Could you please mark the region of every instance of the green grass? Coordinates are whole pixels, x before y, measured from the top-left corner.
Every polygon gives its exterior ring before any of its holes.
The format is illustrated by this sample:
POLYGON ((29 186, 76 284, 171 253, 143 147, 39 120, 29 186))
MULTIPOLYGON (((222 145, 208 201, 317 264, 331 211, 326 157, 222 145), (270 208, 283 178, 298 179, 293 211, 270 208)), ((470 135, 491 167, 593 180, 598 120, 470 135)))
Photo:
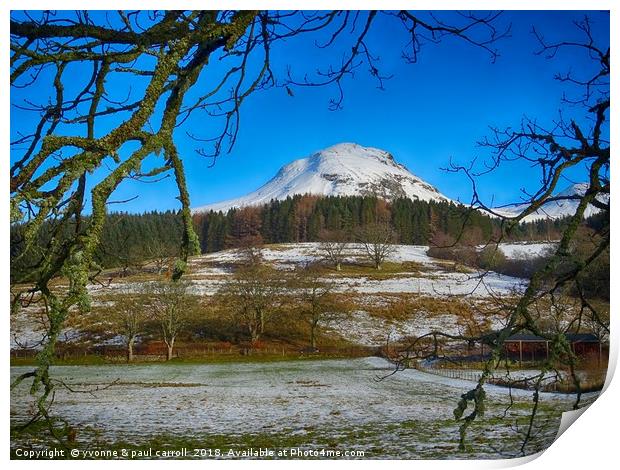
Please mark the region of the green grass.
MULTIPOLYGON (((135 459, 158 459, 154 452, 184 452, 184 456, 179 458, 207 459, 236 458, 244 457, 241 453, 250 449, 268 449, 276 452, 275 456, 265 458, 290 458, 290 455, 277 455, 280 452, 294 448, 307 449, 313 448, 337 450, 344 448, 341 442, 322 435, 318 430, 311 426, 298 433, 284 432, 272 433, 262 432, 235 435, 225 434, 213 434, 191 437, 171 435, 162 435, 139 442, 120 440, 112 442, 93 439, 86 448, 76 443, 69 443, 68 448, 88 449, 94 451, 116 451, 118 458, 135 459)), ((346 434, 348 438, 359 436, 361 432, 351 429, 346 434)), ((19 459, 14 448, 10 450, 12 459, 19 459)), ((34 432, 40 434, 44 429, 39 426, 34 432)), ((96 431, 88 430, 89 434, 96 435, 96 431)), ((13 430, 13 438, 20 435, 13 430)), ((353 445, 354 441, 347 444, 353 445)), ((81 455, 79 459, 85 458, 81 455)))
MULTIPOLYGON (((358 357, 343 353, 335 354, 318 353, 314 354, 285 353, 285 354, 253 354, 248 355, 232 354, 221 354, 217 355, 176 358, 166 362, 163 358, 159 360, 146 360, 138 358, 129 363, 124 360, 96 355, 88 355, 78 358, 56 359, 53 364, 62 366, 73 365, 98 365, 115 364, 142 365, 155 364, 159 365, 190 364, 213 364, 236 363, 262 363, 305 360, 303 361, 334 359, 343 359, 351 357, 358 357)), ((32 366, 36 365, 36 358, 11 358, 10 366, 32 366)))
MULTIPOLYGON (((105 440, 95 428, 85 427, 77 429, 76 440, 66 444, 68 448, 88 449, 95 451, 117 451, 118 458, 135 459, 162 458, 154 455, 155 451, 180 451, 185 449, 187 453, 183 458, 206 459, 229 458, 240 458, 233 453, 256 449, 268 449, 275 452, 275 456, 261 458, 291 458, 290 455, 277 454, 291 449, 336 451, 351 450, 363 450, 365 454, 363 458, 389 458, 395 449, 384 448, 384 432, 395 434, 402 437, 402 446, 414 445, 418 442, 432 443, 434 437, 439 436, 439 427, 446 425, 442 420, 430 426, 408 420, 403 425, 393 424, 346 426, 338 428, 336 434, 325 429, 309 426, 299 429, 278 432, 260 431, 253 433, 229 434, 199 434, 192 436, 184 436, 169 434, 164 434, 144 439, 137 436, 135 440, 122 439, 114 441, 105 440), (88 441, 88 447, 82 444, 88 441)), ((31 429, 17 432, 14 427, 11 432, 13 443, 36 435, 36 440, 45 440, 46 429, 40 424, 31 429)), ((451 435, 445 444, 452 453, 456 450, 456 436, 451 435)), ((427 458, 445 458, 445 456, 429 447, 427 458)), ((13 459, 20 458, 15 455, 15 443, 10 453, 13 459)), ((50 447, 61 447, 50 442, 50 447)), ((295 455, 295 459, 304 458, 295 455)), ((318 456, 305 458, 322 458, 318 456)))
POLYGON ((325 274, 342 277, 363 277, 371 279, 381 280, 391 278, 400 275, 418 274, 426 269, 423 265, 413 262, 406 262, 400 263, 390 262, 386 262, 381 265, 380 271, 370 264, 350 263, 341 264, 341 270, 337 271, 334 267, 326 265, 323 270, 325 274))
MULTIPOLYGON (((54 359, 54 365, 103 365, 111 363, 118 363, 97 355, 88 355, 75 358, 59 359, 54 359)), ((22 358, 17 358, 11 357, 10 362, 10 366, 29 366, 36 365, 36 360, 34 357, 22 358)))
MULTIPOLYGON (((280 452, 294 448, 305 450, 364 450, 364 459, 383 458, 397 458, 401 452, 409 447, 416 449, 416 458, 471 458, 477 456, 497 457, 491 445, 497 445, 497 435, 489 430, 503 430, 503 436, 515 440, 511 445, 518 445, 518 437, 510 428, 517 422, 522 426, 527 424, 527 415, 520 414, 506 419, 496 416, 475 420, 468 435, 466 452, 458 452, 458 427, 460 423, 452 419, 439 419, 432 421, 405 420, 399 423, 368 424, 356 426, 349 425, 332 429, 326 429, 309 426, 300 429, 272 432, 265 430, 258 430, 254 433, 226 434, 206 434, 198 432, 192 436, 164 434, 146 438, 139 436, 111 441, 102 436, 99 430, 89 427, 67 428, 68 432, 75 431, 73 441, 67 443, 67 447, 97 451, 116 451, 117 458, 132 459, 161 459, 154 452, 186 452, 183 456, 168 455, 169 458, 190 458, 197 459, 240 458, 239 452, 260 448, 274 451, 275 455, 261 458, 292 458, 280 452), (385 440, 386 436, 391 436, 390 442, 385 440)), ((11 430, 12 443, 11 458, 19 458, 14 454, 19 441, 24 439, 49 444, 49 447, 60 447, 45 437, 48 431, 38 423, 33 428, 25 431, 17 431, 15 427, 11 430)), ((553 439, 553 435, 537 437, 527 453, 532 453, 546 448, 553 439)), ((559 415, 555 411, 551 422, 546 421, 550 416, 545 413, 546 409, 541 409, 542 426, 556 426, 559 415)), ((80 459, 97 457, 81 455, 80 459)))

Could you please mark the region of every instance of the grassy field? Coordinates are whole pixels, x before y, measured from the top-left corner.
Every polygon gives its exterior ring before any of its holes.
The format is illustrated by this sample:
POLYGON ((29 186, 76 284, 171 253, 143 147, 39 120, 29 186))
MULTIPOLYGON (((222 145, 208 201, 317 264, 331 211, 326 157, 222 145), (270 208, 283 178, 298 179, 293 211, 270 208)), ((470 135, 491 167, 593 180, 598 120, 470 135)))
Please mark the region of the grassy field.
MULTIPOLYGON (((452 416, 459 396, 473 386, 470 382, 439 377, 412 370, 403 371, 384 379, 392 370, 390 364, 378 358, 244 362, 212 364, 179 363, 118 365, 58 366, 53 368, 53 376, 75 392, 59 386, 52 412, 64 418, 75 435, 71 446, 81 449, 145 451, 149 448, 174 451, 183 448, 219 449, 222 458, 254 446, 279 450, 294 448, 317 451, 324 449, 364 451, 364 458, 494 458, 520 455, 521 433, 531 409, 531 392, 513 390, 512 401, 506 389, 489 386, 486 415, 472 427, 465 453, 458 450, 458 424, 452 416)), ((548 446, 555 436, 562 411, 570 409, 572 403, 570 397, 554 394, 541 394, 541 412, 535 423, 536 436, 525 448, 526 453, 536 452, 548 446)), ((33 434, 17 432, 17 427, 26 420, 30 408, 25 385, 16 388, 11 395, 12 450, 22 447, 39 448, 54 444, 40 429, 33 434)), ((24 367, 12 367, 13 377, 24 371, 24 367)), ((206 454, 195 458, 214 458, 206 454)))

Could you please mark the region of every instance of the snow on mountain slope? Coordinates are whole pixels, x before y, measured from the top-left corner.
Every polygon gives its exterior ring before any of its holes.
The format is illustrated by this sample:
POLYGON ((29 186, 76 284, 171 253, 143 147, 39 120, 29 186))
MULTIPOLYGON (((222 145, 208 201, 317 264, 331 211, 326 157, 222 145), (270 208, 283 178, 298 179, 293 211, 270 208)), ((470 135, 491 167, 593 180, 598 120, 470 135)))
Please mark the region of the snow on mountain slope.
MULTIPOLYGON (((568 199, 561 201, 550 201, 543 205, 540 209, 524 218, 521 222, 530 222, 542 219, 559 219, 568 216, 574 215, 579 204, 579 199, 568 199)), ((493 209, 500 214, 509 217, 515 217, 530 205, 526 203, 493 209)), ((588 188, 588 183, 578 183, 570 186, 555 196, 572 196, 574 195, 583 196, 588 188)), ((592 205, 589 205, 584 214, 586 218, 600 211, 592 205)), ((601 202, 606 203, 610 200, 608 196, 604 198, 599 198, 601 202)))
POLYGON ((341 143, 315 153, 308 157, 294 161, 282 167, 275 177, 255 191, 245 196, 195 208, 193 212, 224 211, 234 207, 253 206, 269 203, 272 199, 281 200, 294 195, 312 194, 326 196, 340 196, 373 195, 389 200, 401 197, 408 197, 412 199, 446 201, 450 200, 432 186, 413 174, 404 166, 396 162, 391 154, 385 151, 352 143, 341 143))

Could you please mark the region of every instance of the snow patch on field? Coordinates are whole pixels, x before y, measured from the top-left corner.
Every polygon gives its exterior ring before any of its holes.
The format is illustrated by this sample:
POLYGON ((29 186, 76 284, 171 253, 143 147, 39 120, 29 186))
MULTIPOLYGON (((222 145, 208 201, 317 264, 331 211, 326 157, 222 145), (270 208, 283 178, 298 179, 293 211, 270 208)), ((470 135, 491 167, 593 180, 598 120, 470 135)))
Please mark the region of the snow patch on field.
POLYGON ((439 296, 445 297, 454 295, 481 298, 498 295, 509 295, 514 294, 524 289, 524 284, 522 280, 494 273, 487 273, 484 277, 463 273, 455 273, 435 272, 428 276, 403 277, 380 280, 369 279, 365 277, 342 277, 333 279, 338 285, 338 290, 342 292, 353 292, 366 294, 381 293, 403 293, 439 296))
MULTIPOLYGON (((267 246, 262 249, 262 254, 265 260, 274 264, 278 267, 283 267, 321 261, 325 258, 325 254, 321 251, 321 244, 313 242, 298 243, 267 246)), ((414 262, 430 266, 437 265, 437 261, 427 255, 428 246, 400 245, 394 245, 394 251, 387 257, 387 261, 400 263, 405 262, 414 262)), ((230 249, 222 251, 203 255, 190 260, 190 265, 201 265, 205 263, 214 263, 221 264, 242 262, 244 258, 243 250, 230 249)), ((345 250, 345 262, 363 262, 366 253, 363 245, 358 243, 349 243, 345 250)))
POLYGON ((428 317, 422 314, 408 320, 389 320, 371 315, 363 311, 355 311, 346 317, 330 325, 329 329, 349 341, 366 346, 380 346, 385 345, 387 341, 393 342, 406 338, 425 334, 432 330, 439 330, 452 333, 456 326, 452 315, 433 315, 432 320, 432 327, 428 322, 428 317))
MULTIPOLYGON (((17 313, 11 315, 10 324, 11 337, 10 344, 10 349, 40 349, 46 333, 47 324, 44 318, 43 308, 36 306, 22 307, 17 313)), ((62 342, 74 342, 80 340, 83 336, 82 332, 72 328, 66 327, 61 330, 58 336, 58 340, 62 342)))
MULTIPOLYGON (((444 333, 456 335, 464 333, 464 327, 459 324, 455 315, 417 311, 408 319, 387 319, 372 315, 362 310, 358 310, 350 313, 345 317, 333 322, 329 325, 328 330, 354 343, 366 346, 375 347, 384 346, 387 341, 396 342, 409 338, 422 336, 433 331, 440 331, 444 333)), ((498 329, 504 326, 503 318, 495 318, 490 321, 490 329, 498 329)), ((482 324, 483 318, 477 318, 482 324)))
POLYGON ((529 259, 546 256, 548 254, 557 247, 557 242, 545 242, 543 243, 503 243, 499 245, 499 248, 508 259, 529 259))
MULTIPOLYGON (((429 257, 426 253, 428 247, 424 246, 396 245, 393 253, 389 256, 388 261, 399 263, 411 262, 424 265, 426 269, 419 273, 399 273, 390 278, 379 280, 363 277, 350 277, 332 276, 330 280, 338 284, 340 291, 364 294, 381 293, 402 293, 445 296, 454 295, 470 295, 477 298, 487 297, 491 295, 509 295, 524 288, 522 280, 490 272, 481 279, 478 273, 471 274, 445 271, 445 263, 429 257)), ((192 285, 190 292, 195 295, 214 295, 226 282, 226 277, 232 274, 232 270, 228 264, 240 264, 243 260, 243 253, 239 250, 232 249, 193 258, 189 264, 194 267, 189 276, 192 285)), ((300 243, 267 247, 262 250, 264 259, 279 269, 290 270, 308 263, 319 261, 323 258, 319 243, 300 243)), ((139 283, 127 282, 116 282, 104 288, 99 285, 89 286, 89 290, 94 294, 114 289, 118 292, 127 293, 138 293, 148 281, 139 283)), ((351 244, 347 251, 347 262, 363 262, 364 250, 363 245, 351 244)))

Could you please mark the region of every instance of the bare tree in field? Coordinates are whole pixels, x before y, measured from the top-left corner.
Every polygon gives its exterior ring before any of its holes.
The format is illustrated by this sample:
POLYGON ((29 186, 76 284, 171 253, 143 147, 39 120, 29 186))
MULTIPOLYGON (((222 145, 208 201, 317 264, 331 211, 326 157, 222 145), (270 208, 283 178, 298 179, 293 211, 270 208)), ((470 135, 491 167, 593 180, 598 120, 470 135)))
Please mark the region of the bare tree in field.
POLYGON ((155 267, 159 276, 167 270, 168 270, 174 265, 174 261, 178 255, 178 248, 165 243, 158 239, 154 239, 147 245, 146 252, 146 256, 151 260, 155 267))
POLYGON ((381 270, 383 263, 389 255, 395 251, 394 244, 396 239, 394 229, 387 223, 378 222, 376 223, 370 223, 359 229, 357 235, 360 242, 363 246, 365 251, 365 256, 373 265, 377 270, 381 270))
POLYGON ((323 277, 319 266, 313 264, 309 264, 300 269, 296 270, 294 279, 292 285, 295 290, 295 296, 299 301, 298 311, 300 315, 310 328, 310 344, 312 349, 317 350, 317 335, 319 328, 336 319, 343 309, 343 304, 339 302, 334 294, 335 283, 323 277))
POLYGON ((114 298, 114 304, 108 311, 108 315, 116 331, 123 335, 125 341, 127 362, 131 362, 134 358, 134 343, 139 334, 143 332, 147 316, 145 306, 144 299, 135 295, 123 295, 114 298))
POLYGON ((231 310, 233 316, 247 331, 252 343, 257 342, 265 330, 266 325, 278 311, 280 304, 283 273, 279 272, 264 262, 259 250, 253 248, 245 250, 244 264, 236 270, 232 278, 219 292, 225 305, 231 310))
POLYGON ((264 265, 265 261, 264 258, 262 241, 254 238, 249 239, 245 238, 240 240, 238 251, 242 258, 244 265, 249 266, 257 266, 264 265))
POLYGON ((167 347, 166 361, 172 359, 173 355, 175 342, 179 334, 186 328, 195 308, 195 301, 192 295, 188 293, 188 283, 184 281, 162 281, 149 286, 148 291, 150 307, 152 310, 152 316, 159 326, 162 338, 167 347))
POLYGON ((345 257, 348 244, 345 233, 341 231, 334 231, 322 230, 319 235, 320 245, 320 250, 326 260, 333 264, 337 271, 341 271, 341 265, 345 257))

